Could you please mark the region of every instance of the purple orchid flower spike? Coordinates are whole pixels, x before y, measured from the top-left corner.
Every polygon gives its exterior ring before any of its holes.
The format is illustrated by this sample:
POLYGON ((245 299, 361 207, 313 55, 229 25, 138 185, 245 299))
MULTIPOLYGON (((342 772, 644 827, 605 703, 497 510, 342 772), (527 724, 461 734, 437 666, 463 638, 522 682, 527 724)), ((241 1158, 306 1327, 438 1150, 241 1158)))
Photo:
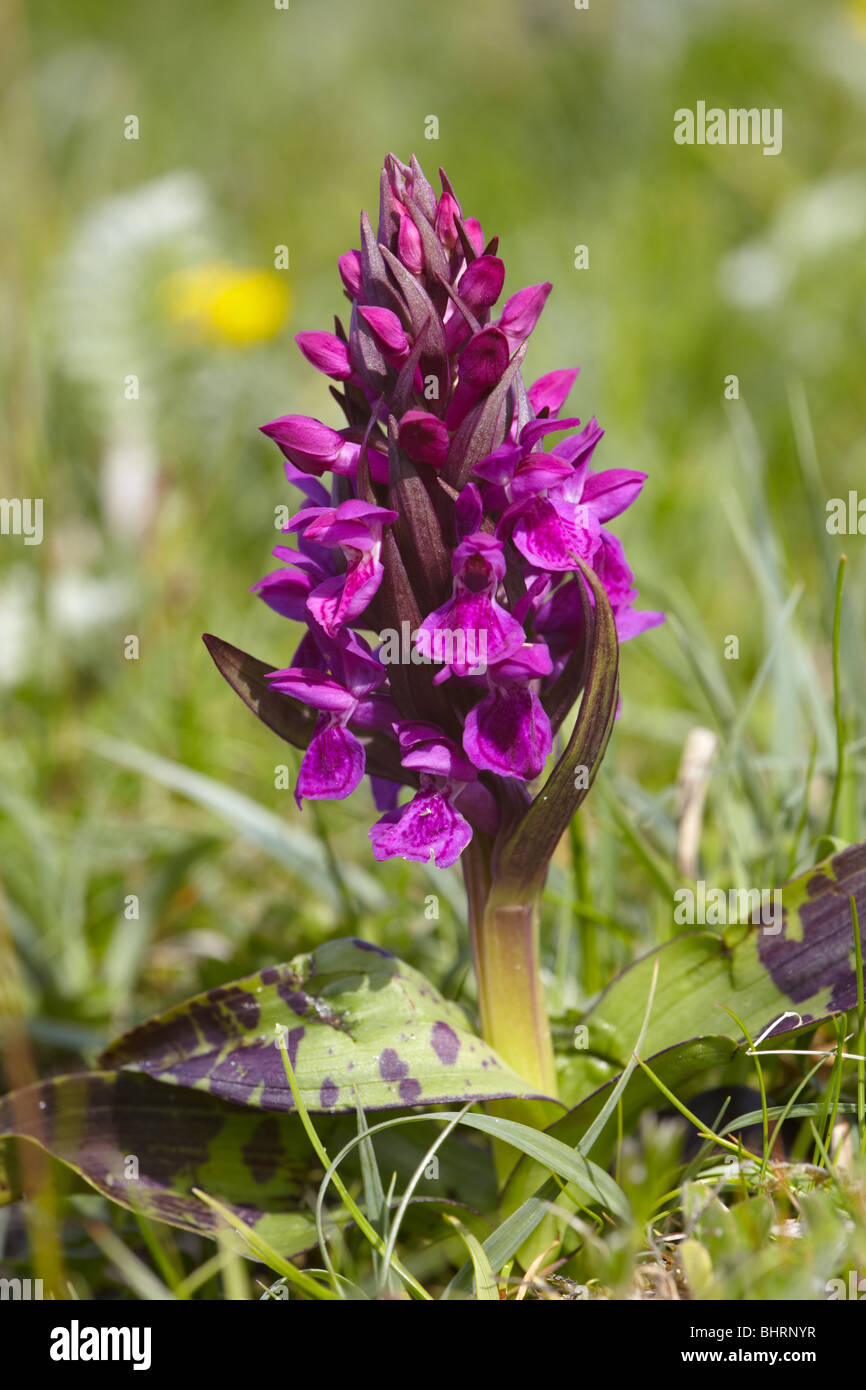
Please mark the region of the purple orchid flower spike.
POLYGON ((303 505, 285 529, 297 539, 274 550, 283 566, 254 587, 271 609, 305 628, 292 665, 274 672, 213 638, 211 649, 225 676, 259 717, 305 750, 296 790, 297 800, 347 797, 368 774, 380 817, 369 832, 376 860, 403 858, 464 867, 484 1034, 532 1083, 553 1095, 555 1082, 536 959, 538 902, 550 857, 597 771, 618 711, 618 644, 664 621, 660 613, 637 611, 634 576, 610 524, 637 500, 646 475, 620 466, 597 472, 594 462, 604 431, 563 411, 578 374, 574 367, 550 372, 525 387, 520 368, 552 287, 546 282, 505 294, 506 266, 476 218, 466 217, 444 172, 438 197, 417 164, 388 157, 380 175, 378 232, 362 213, 358 247, 339 257, 339 276, 350 311, 347 327, 302 332, 296 340, 305 359, 327 377, 346 422, 338 428, 311 417, 284 414, 262 428, 284 453, 286 476, 302 495, 303 505), (554 741, 579 700, 573 731, 554 760, 554 741))

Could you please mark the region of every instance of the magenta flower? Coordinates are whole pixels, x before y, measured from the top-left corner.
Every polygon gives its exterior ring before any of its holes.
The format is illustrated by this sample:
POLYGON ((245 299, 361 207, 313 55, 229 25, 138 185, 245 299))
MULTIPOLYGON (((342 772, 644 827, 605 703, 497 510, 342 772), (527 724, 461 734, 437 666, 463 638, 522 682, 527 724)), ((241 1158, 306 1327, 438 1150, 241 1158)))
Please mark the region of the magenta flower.
POLYGON ((523 624, 509 614, 496 598, 497 591, 505 575, 506 565, 502 543, 490 535, 477 531, 462 541, 453 552, 452 566, 455 578, 452 598, 428 616, 420 626, 417 639, 418 646, 424 656, 435 655, 435 635, 442 632, 467 635, 461 648, 435 678, 437 684, 449 675, 465 677, 473 673, 480 660, 496 663, 525 644, 526 636, 523 624))
POLYGON ((342 554, 345 566, 341 573, 324 578, 307 596, 306 605, 309 614, 328 637, 333 637, 365 611, 380 586, 383 572, 380 556, 383 524, 397 519, 397 512, 350 498, 336 507, 317 507, 302 509, 290 522, 289 529, 303 531, 303 540, 336 550, 342 554))
MULTIPOLYGON (((637 499, 646 475, 625 468, 591 469, 603 432, 594 419, 560 418, 577 369, 554 371, 525 388, 519 368, 552 286, 546 282, 513 292, 496 311, 505 286, 505 265, 475 219, 466 219, 445 174, 438 197, 414 160, 407 166, 390 155, 382 172, 378 236, 362 214, 360 248, 341 255, 338 270, 351 309, 347 330, 301 332, 297 340, 304 357, 328 378, 346 419, 341 429, 305 416, 283 415, 262 428, 285 455, 287 475, 306 502, 285 528, 299 539, 274 551, 284 566, 254 586, 269 607, 307 628, 291 667, 267 675, 268 698, 252 707, 276 727, 295 723, 304 752, 296 793, 298 799, 347 797, 367 771, 382 815, 370 832, 375 857, 454 863, 476 835, 514 837, 532 807, 527 785, 543 774, 558 728, 593 676, 601 602, 607 604, 620 642, 660 622, 663 614, 635 612, 634 576, 608 524, 637 499), (400 788, 410 788, 411 800, 400 805, 400 788)), ((575 805, 554 775, 541 796, 552 833, 575 805)), ((605 740, 613 716, 609 690, 594 716, 605 740)), ((553 848, 540 837, 533 853, 545 865, 553 848)))
POLYGON ((379 860, 400 856, 425 863, 433 853, 438 867, 447 867, 455 862, 472 839, 472 828, 455 804, 464 786, 477 780, 476 770, 454 742, 440 733, 436 726, 416 721, 397 721, 394 726, 403 754, 403 766, 420 774, 420 790, 408 805, 387 812, 370 831, 374 856, 379 860))
POLYGON ((490 693, 468 712, 464 729, 464 746, 476 767, 498 775, 528 781, 540 775, 552 747, 552 733, 549 719, 539 696, 541 679, 551 674, 554 665, 545 642, 526 645, 493 665, 486 674, 490 693))
POLYGON ((384 682, 384 671, 364 641, 345 628, 336 641, 318 641, 313 652, 323 658, 317 667, 296 666, 270 673, 272 688, 307 704, 320 712, 313 735, 306 749, 299 773, 296 796, 299 806, 303 799, 342 799, 355 789, 365 773, 365 750, 356 730, 393 727, 398 714, 387 696, 373 694, 384 682), (348 726, 351 720, 356 726, 354 733, 348 726))

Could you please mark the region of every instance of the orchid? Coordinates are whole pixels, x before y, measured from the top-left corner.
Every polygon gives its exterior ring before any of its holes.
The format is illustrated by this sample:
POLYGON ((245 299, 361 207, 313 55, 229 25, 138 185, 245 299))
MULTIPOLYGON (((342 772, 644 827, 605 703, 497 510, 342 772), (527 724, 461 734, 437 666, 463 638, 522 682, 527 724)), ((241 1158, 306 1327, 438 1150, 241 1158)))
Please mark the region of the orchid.
POLYGON ((294 740, 305 748, 296 799, 344 798, 368 775, 380 817, 369 830, 374 857, 464 865, 484 1034, 546 1094, 554 1094, 555 1078, 536 960, 537 900, 557 841, 592 782, 612 728, 618 705, 618 643, 663 622, 663 614, 635 609, 637 591, 621 543, 607 527, 637 499, 647 475, 625 468, 596 469, 595 460, 604 433, 595 420, 561 415, 578 369, 554 370, 525 387, 520 368, 551 288, 549 282, 520 289, 501 304, 506 271, 497 246, 463 210, 444 171, 438 197, 414 157, 409 165, 389 155, 381 173, 378 233, 362 213, 359 246, 340 257, 339 271, 349 308, 348 327, 302 332, 296 340, 306 360, 326 376, 346 422, 340 427, 289 413, 261 427, 283 452, 287 476, 306 502, 284 529, 297 535, 297 548, 280 544, 273 553, 284 565, 253 586, 266 604, 307 629, 288 666, 266 673, 269 690, 316 713, 294 721, 294 740), (409 662, 394 661, 385 637, 408 624, 414 645, 409 662), (530 787, 542 774, 556 744, 560 758, 534 799, 530 787), (567 744, 561 731, 578 700, 581 708, 567 744))

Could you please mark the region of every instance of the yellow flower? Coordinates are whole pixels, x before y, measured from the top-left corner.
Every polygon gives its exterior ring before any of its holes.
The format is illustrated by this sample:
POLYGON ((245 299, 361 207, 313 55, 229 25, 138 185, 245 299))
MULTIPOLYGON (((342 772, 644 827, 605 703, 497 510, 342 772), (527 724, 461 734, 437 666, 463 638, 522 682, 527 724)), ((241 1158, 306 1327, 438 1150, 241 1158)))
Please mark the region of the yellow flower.
POLYGON ((848 11, 849 17, 854 28, 862 39, 866 39, 866 0, 850 0, 848 7, 848 11))
POLYGON ((164 282, 165 301, 168 317, 194 338, 241 348, 274 337, 282 328, 289 310, 289 290, 283 278, 272 272, 241 268, 219 261, 177 271, 164 282))

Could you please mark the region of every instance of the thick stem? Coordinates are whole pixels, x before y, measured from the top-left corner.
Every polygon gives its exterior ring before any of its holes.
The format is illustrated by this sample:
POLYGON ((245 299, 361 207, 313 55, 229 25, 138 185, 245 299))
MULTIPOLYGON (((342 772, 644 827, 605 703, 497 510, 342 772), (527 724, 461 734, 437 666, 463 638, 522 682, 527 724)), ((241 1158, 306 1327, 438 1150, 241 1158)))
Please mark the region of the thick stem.
MULTIPOLYGON (((464 854, 464 867, 469 905, 469 915, 480 1008, 482 1034, 507 1064, 543 1095, 556 1098, 556 1071, 543 988, 540 975, 538 943, 541 885, 529 895, 510 894, 499 884, 491 884, 489 848, 477 839, 464 854)), ((506 1101, 490 1106, 494 1113, 540 1127, 551 1122, 560 1113, 557 1107, 535 1101, 506 1101)))

